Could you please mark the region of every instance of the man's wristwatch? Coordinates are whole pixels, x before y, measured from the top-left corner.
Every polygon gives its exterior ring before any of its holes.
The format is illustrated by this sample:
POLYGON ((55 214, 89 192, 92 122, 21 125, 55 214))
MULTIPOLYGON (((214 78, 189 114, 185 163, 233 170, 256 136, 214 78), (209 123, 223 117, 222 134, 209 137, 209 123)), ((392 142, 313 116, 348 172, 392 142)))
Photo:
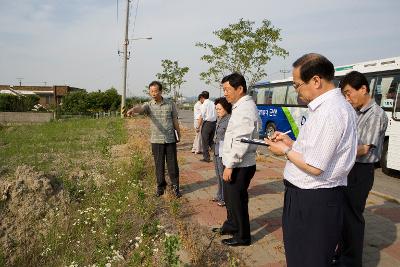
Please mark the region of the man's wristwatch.
POLYGON ((284 157, 288 160, 289 160, 288 157, 288 153, 293 149, 291 147, 287 147, 289 148, 285 149, 284 153, 284 157))

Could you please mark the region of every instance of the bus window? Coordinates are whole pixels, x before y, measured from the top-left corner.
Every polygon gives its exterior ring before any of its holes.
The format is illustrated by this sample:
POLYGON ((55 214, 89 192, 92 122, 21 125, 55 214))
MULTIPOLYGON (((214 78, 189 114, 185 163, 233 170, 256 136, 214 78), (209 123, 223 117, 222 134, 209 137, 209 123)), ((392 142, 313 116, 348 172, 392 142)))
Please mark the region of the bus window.
POLYGON ((266 88, 257 88, 254 90, 256 93, 256 104, 267 104, 266 96, 267 92, 268 89, 266 88))
POLYGON ((367 80, 369 84, 370 93, 369 94, 371 95, 374 89, 375 83, 376 78, 374 77, 367 77, 367 80))
POLYGON ((292 85, 290 85, 288 89, 288 91, 286 103, 288 105, 306 105, 306 103, 299 98, 298 94, 292 85))
POLYGON ((393 107, 394 97, 396 93, 396 90, 399 84, 400 80, 400 75, 396 75, 394 76, 378 77, 377 82, 375 89, 374 87, 374 93, 373 95, 375 100, 377 104, 383 107, 387 107, 388 108, 393 107))
POLYGON ((279 86, 274 86, 270 88, 271 90, 271 104, 279 104, 281 105, 285 103, 285 99, 287 88, 287 86, 286 85, 283 85, 279 86))

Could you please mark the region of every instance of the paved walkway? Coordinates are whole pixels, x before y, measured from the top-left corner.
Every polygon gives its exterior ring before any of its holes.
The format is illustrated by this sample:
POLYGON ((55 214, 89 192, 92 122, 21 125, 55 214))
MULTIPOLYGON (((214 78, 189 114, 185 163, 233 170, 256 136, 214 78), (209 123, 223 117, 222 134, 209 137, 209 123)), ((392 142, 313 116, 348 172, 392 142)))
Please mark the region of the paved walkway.
MULTIPOLYGON (((267 155, 262 155, 257 157, 257 171, 251 182, 249 190, 249 211, 251 227, 252 241, 252 246, 233 248, 240 254, 247 266, 286 266, 284 252, 281 222, 283 199, 282 171, 285 163, 282 159, 271 157, 267 155)), ((196 155, 190 152, 193 133, 187 130, 178 148, 178 154, 181 173, 181 186, 184 196, 193 210, 191 219, 195 222, 204 227, 220 226, 226 218, 226 211, 224 207, 220 207, 210 201, 215 194, 217 185, 213 163, 200 162, 202 155, 196 155)), ((380 266, 384 267, 400 266, 400 205, 386 200, 376 195, 370 194, 365 212, 366 224, 366 230, 364 254, 364 266, 380 266)), ((221 238, 215 240, 220 243, 221 238)))

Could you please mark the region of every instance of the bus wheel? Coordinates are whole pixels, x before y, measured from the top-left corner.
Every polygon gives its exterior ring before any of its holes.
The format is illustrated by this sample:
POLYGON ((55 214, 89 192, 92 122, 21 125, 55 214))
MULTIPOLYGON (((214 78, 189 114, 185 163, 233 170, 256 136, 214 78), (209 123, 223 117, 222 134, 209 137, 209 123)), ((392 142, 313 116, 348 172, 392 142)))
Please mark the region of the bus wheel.
POLYGON ((266 127, 266 133, 267 137, 271 137, 274 133, 276 131, 276 127, 274 123, 273 122, 269 122, 266 127))
POLYGON ((388 144, 389 140, 388 139, 384 141, 382 153, 380 163, 382 170, 383 173, 387 175, 390 175, 392 172, 392 170, 387 167, 387 162, 388 144))

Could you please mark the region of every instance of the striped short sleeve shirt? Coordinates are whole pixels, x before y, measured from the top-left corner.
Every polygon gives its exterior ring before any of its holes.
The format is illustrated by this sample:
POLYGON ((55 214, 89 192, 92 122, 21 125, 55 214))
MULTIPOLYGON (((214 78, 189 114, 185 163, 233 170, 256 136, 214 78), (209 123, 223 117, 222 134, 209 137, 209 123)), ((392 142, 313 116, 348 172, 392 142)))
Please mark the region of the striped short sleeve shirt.
POLYGON ((158 103, 154 100, 144 103, 142 107, 145 114, 149 116, 151 121, 151 135, 150 142, 153 143, 163 144, 166 143, 175 143, 176 139, 174 130, 173 119, 177 119, 178 115, 176 107, 174 103, 170 100, 162 98, 162 102, 158 103))
POLYGON ((357 125, 358 145, 369 145, 370 148, 367 154, 356 158, 356 162, 365 163, 374 163, 379 161, 381 156, 385 134, 386 129, 388 125, 388 119, 386 114, 382 108, 376 104, 376 103, 373 99, 365 106, 360 109, 357 113, 357 125))
POLYGON ((309 110, 309 116, 306 122, 301 128, 297 139, 294 143, 292 149, 302 155, 305 162, 310 165, 321 170, 321 174, 316 176, 307 173, 301 170, 290 161, 287 161, 284 172, 284 179, 298 187, 304 189, 330 188, 347 185, 347 176, 355 161, 357 149, 356 116, 355 110, 345 99, 341 93, 340 89, 336 88, 328 91, 315 99, 308 104, 309 110))

